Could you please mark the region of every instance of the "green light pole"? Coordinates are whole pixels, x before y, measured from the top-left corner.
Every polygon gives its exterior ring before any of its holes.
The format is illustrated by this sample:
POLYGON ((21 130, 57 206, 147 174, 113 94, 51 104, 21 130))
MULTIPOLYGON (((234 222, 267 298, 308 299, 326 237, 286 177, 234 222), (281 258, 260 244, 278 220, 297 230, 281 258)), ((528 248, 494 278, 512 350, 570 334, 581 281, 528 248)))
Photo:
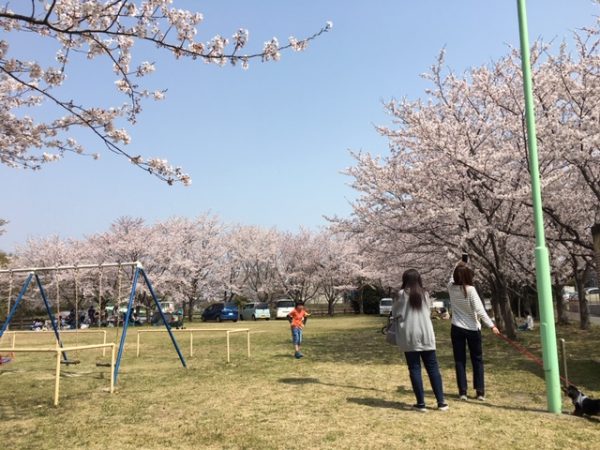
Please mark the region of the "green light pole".
POLYGON ((545 239, 542 205, 534 106, 533 100, 529 42, 525 0, 517 0, 519 23, 520 39, 527 132, 527 139, 529 154, 533 205, 536 243, 535 253, 536 263, 536 275, 539 307, 540 313, 540 330, 543 355, 545 380, 546 384, 548 410, 553 413, 562 413, 562 401, 560 387, 560 380, 552 295, 552 289, 550 273, 549 254, 545 239))

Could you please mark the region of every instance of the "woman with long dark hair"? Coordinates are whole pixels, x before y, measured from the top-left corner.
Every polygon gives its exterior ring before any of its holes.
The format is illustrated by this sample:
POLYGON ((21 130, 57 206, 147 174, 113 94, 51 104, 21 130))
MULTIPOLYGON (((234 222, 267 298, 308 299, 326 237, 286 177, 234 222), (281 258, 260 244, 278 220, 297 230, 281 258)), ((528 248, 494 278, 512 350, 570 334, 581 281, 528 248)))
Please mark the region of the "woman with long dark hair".
POLYGON ((411 269, 404 272, 402 279, 402 286, 397 298, 394 302, 392 308, 392 318, 395 322, 396 330, 396 342, 400 350, 404 352, 409 371, 412 388, 417 402, 412 408, 425 413, 426 409, 421 369, 421 360, 424 365, 437 401, 438 410, 446 411, 449 405, 445 404, 442 380, 436 356, 436 349, 435 336, 430 315, 430 300, 423 286, 421 276, 417 270, 411 269))
POLYGON ((459 399, 467 401, 466 347, 468 347, 473 370, 473 386, 476 392, 476 398, 481 401, 485 400, 484 368, 481 332, 481 321, 490 328, 495 335, 500 333, 488 315, 473 283, 474 271, 461 261, 454 269, 453 276, 448 288, 452 313, 451 339, 452 343, 459 399))

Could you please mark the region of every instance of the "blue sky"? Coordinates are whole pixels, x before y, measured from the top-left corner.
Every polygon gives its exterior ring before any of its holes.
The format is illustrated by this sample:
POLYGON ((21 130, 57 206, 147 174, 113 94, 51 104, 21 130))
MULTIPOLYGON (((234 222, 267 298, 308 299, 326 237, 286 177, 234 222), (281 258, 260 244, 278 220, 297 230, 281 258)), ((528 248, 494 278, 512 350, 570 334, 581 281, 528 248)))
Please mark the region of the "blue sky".
MULTIPOLYGON (((0 241, 0 249, 9 251, 28 237, 57 233, 64 237, 78 237, 105 229, 113 220, 122 215, 141 216, 151 222, 174 215, 193 216, 209 210, 226 221, 294 229, 300 226, 317 227, 326 223, 322 215, 347 215, 350 211, 349 201, 354 195, 340 171, 352 163, 348 149, 387 153, 386 141, 375 133, 373 124, 389 123, 380 103, 392 97, 420 97, 426 84, 418 75, 427 71, 442 47, 447 49, 446 63, 457 71, 487 62, 504 54, 508 45, 518 46, 516 1, 500 0, 307 1, 295 2, 278 0, 201 2, 176 0, 174 5, 203 11, 206 22, 198 29, 204 41, 219 33, 230 36, 239 26, 250 29, 250 48, 258 48, 273 35, 285 41, 290 34, 302 37, 318 30, 328 20, 334 21, 334 30, 314 42, 305 53, 285 53, 280 63, 252 63, 248 71, 230 67, 218 68, 198 62, 180 61, 139 48, 137 58, 156 62, 157 72, 146 79, 148 87, 169 89, 165 102, 149 102, 131 133, 130 153, 165 157, 192 175, 192 187, 168 186, 114 155, 103 152, 99 161, 71 156, 36 173, 0 167, 0 184, 3 194, 0 216, 11 221, 0 241)), ((592 23, 600 9, 590 0, 528 0, 530 36, 561 40, 577 28, 592 23)), ((123 101, 114 91, 109 65, 75 63, 65 88, 70 96, 92 102, 123 101)), ((48 58, 47 49, 10 36, 12 46, 34 48, 48 58)), ((80 139, 93 151, 100 148, 98 142, 84 136, 80 139)))

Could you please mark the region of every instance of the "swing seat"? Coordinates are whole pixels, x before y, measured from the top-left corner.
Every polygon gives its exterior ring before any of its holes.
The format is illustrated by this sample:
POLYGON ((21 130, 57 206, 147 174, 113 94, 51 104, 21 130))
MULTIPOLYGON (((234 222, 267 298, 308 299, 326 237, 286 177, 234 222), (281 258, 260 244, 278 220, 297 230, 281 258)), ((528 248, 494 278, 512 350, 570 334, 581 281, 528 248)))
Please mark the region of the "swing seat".
POLYGON ((61 360, 61 364, 67 365, 67 366, 71 365, 75 365, 80 364, 80 360, 61 360))
POLYGON ((99 367, 111 367, 111 363, 107 362, 103 362, 100 361, 96 362, 96 366, 99 367))

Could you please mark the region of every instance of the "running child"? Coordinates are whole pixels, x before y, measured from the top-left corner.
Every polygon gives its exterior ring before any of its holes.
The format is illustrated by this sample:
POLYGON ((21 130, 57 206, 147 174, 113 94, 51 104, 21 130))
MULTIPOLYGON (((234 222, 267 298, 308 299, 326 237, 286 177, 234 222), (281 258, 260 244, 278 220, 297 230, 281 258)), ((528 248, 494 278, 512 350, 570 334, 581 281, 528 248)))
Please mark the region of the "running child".
POLYGON ((307 321, 307 317, 310 315, 304 307, 304 302, 300 301, 297 301, 293 310, 288 314, 287 318, 291 325, 292 339, 295 349, 295 353, 294 355, 296 359, 302 358, 301 348, 303 331, 304 326, 307 321))

